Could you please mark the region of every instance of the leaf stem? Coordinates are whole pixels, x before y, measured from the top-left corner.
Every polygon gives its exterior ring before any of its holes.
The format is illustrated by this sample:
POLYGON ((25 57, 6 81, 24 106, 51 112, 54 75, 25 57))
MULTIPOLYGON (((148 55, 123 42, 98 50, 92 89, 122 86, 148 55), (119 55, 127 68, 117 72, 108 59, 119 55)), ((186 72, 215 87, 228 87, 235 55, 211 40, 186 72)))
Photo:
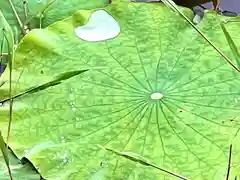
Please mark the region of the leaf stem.
POLYGON ((7 154, 4 154, 2 149, 2 152, 4 157, 5 163, 7 167, 8 171, 8 174, 10 178, 10 180, 13 180, 13 177, 12 172, 10 166, 8 162, 9 161, 8 158, 8 151, 7 153, 8 148, 9 147, 5 146, 7 154), (6 156, 7 156, 7 157, 6 158, 6 156))
POLYGON ((230 65, 236 70, 239 72, 240 72, 240 69, 232 63, 232 61, 218 48, 207 38, 201 30, 196 27, 198 26, 195 26, 193 22, 186 17, 183 12, 179 10, 175 3, 171 0, 163 0, 165 1, 161 1, 171 8, 176 12, 180 14, 196 31, 213 47, 230 65))
POLYGON ((13 113, 12 109, 13 105, 12 90, 12 61, 14 54, 11 52, 10 51, 11 48, 10 47, 9 48, 10 44, 9 42, 6 34, 4 30, 3 33, 7 42, 8 46, 9 53, 8 51, 9 57, 8 61, 9 69, 9 83, 10 81, 9 86, 9 121, 8 126, 7 137, 6 144, 8 148, 8 143, 9 141, 11 128, 12 118, 12 111, 13 113))
POLYGON ((12 2, 12 0, 8 0, 11 7, 17 20, 20 27, 21 29, 23 26, 23 24, 14 6, 12 2))
MULTIPOLYGON (((4 35, 3 33, 3 38, 1 43, 0 52, 0 63, 1 65, 3 61, 2 50, 3 52, 4 40, 4 35)), ((2 32, 3 32, 3 31, 2 30, 2 32)))
POLYGON ((229 180, 230 171, 231 167, 231 163, 232 149, 232 143, 230 146, 229 153, 228 166, 227 171, 226 180, 229 180))
POLYGON ((125 158, 127 158, 127 159, 140 164, 145 166, 149 166, 153 168, 157 169, 164 172, 181 179, 183 180, 187 180, 188 179, 178 174, 174 173, 170 171, 157 166, 149 162, 145 159, 144 160, 142 156, 140 159, 140 156, 133 156, 133 154, 131 155, 124 152, 121 152, 110 148, 104 147, 98 144, 97 146, 103 149, 103 150, 111 152, 119 156, 121 156, 125 158))
POLYGON ((27 7, 28 3, 27 0, 23 0, 24 12, 25 22, 27 20, 28 16, 28 5, 27 7))
POLYGON ((0 148, 2 152, 3 157, 8 170, 8 175, 9 173, 10 180, 13 180, 12 172, 10 166, 9 158, 8 155, 9 153, 8 148, 4 141, 1 131, 0 132, 0 148))
POLYGON ((11 180, 13 180, 12 172, 11 171, 10 166, 7 166, 8 171, 10 179, 11 180))
POLYGON ((232 63, 232 62, 220 49, 215 46, 217 45, 215 45, 204 35, 202 31, 197 28, 187 17, 186 19, 195 30, 209 43, 222 57, 236 70, 239 72, 240 72, 240 69, 232 63))

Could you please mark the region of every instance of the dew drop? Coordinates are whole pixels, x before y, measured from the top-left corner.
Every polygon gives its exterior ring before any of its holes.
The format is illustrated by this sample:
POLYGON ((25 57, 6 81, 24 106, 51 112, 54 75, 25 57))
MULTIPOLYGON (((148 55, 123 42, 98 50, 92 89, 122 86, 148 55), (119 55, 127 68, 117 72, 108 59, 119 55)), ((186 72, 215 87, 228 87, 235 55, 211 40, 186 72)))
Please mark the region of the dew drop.
POLYGON ((55 159, 60 160, 64 163, 70 162, 71 160, 69 157, 67 152, 60 152, 56 153, 53 157, 54 160, 57 160, 55 159))
POLYGON ((75 30, 76 36, 83 40, 89 41, 92 42, 102 41, 114 38, 115 37, 120 33, 120 26, 118 23, 110 14, 103 10, 98 10, 93 13, 92 14, 89 20, 86 25, 77 27, 75 30))
POLYGON ((152 93, 151 95, 151 99, 156 100, 158 100, 162 98, 164 96, 160 93, 152 93))
POLYGON ((235 103, 238 103, 239 99, 240 98, 236 98, 235 101, 235 103))
POLYGON ((68 160, 68 156, 66 152, 65 152, 62 157, 64 163, 66 163, 68 160))
POLYGON ((70 104, 72 107, 75 106, 75 102, 70 102, 70 104))
POLYGON ((73 112, 75 112, 77 109, 75 105, 75 102, 70 102, 70 105, 73 112))
POLYGON ((74 97, 73 90, 74 89, 70 88, 69 98, 70 100, 74 100, 74 97))
POLYGON ((71 92, 70 97, 74 97, 74 96, 71 92))
POLYGON ((47 0, 37 0, 38 3, 47 4, 47 0))
POLYGON ((65 139, 62 135, 61 137, 61 142, 64 143, 65 143, 65 139))

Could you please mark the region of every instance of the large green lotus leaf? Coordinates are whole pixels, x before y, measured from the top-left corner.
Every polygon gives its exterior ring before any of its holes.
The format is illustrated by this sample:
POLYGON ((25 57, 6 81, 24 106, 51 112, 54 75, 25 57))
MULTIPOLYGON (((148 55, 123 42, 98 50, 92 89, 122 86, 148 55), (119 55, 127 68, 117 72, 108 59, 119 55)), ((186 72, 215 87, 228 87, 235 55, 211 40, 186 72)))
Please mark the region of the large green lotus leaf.
MULTIPOLYGON (((9 144, 19 158, 24 157, 28 158, 46 179, 129 179, 134 180, 176 179, 175 177, 114 155, 99 148, 98 144, 123 152, 131 152, 147 159, 158 166, 191 179, 198 180, 209 179, 214 180, 225 179, 228 164, 229 146, 238 132, 240 107, 239 96, 239 74, 208 44, 184 21, 173 13, 162 4, 129 3, 125 2, 118 5, 109 5, 104 9, 114 17, 121 27, 121 32, 116 38, 100 42, 90 42, 79 39, 74 32, 75 28, 86 23, 93 11, 78 11, 72 17, 54 24, 45 29, 31 31, 21 42, 16 52, 13 74, 13 93, 18 93, 33 86, 47 82, 54 76, 66 71, 79 69, 87 67, 97 67, 79 76, 75 77, 61 84, 33 94, 24 95, 14 100, 12 132, 9 144)), ((218 19, 226 19, 212 12, 208 12, 199 26, 216 44, 220 44, 226 54, 232 54, 230 49, 218 23, 218 19)), ((236 169, 230 173, 233 178, 239 166, 239 145, 235 142, 233 150, 233 159, 236 169)), ((240 28, 240 23, 231 24, 227 27, 232 37, 239 36, 236 30, 240 28)), ((7 131, 7 114, 5 110, 0 113, 2 131, 7 131)), ((7 82, 2 86, 1 99, 7 98, 6 92, 8 85, 6 72, 2 80, 7 82)), ((190 19, 193 15, 190 10, 182 9, 190 19)), ((3 104, 2 109, 8 106, 7 102, 3 104)), ((239 47, 240 41, 235 42, 239 47)))
MULTIPOLYGON (((10 166, 11 170, 14 180, 40 180, 40 176, 32 166, 30 163, 22 164, 20 160, 19 161, 15 155, 9 150, 8 153, 10 162, 10 166)), ((10 180, 7 168, 3 157, 1 153, 0 156, 0 179, 3 180, 10 180)))

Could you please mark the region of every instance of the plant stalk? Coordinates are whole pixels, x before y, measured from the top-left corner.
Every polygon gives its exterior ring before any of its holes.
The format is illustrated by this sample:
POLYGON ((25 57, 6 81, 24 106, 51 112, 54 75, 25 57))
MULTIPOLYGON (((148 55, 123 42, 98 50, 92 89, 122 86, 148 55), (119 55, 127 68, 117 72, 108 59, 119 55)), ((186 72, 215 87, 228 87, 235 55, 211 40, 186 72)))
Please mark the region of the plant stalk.
POLYGON ((230 145, 229 154, 228 164, 227 171, 226 180, 229 180, 230 173, 231 165, 232 149, 232 144, 230 145))
POLYGON ((9 159, 8 154, 9 152, 7 146, 4 141, 1 131, 0 132, 0 147, 4 160, 8 170, 8 175, 9 173, 10 180, 13 180, 12 172, 11 171, 9 159))
POLYGON ((21 29, 23 26, 23 24, 14 6, 12 2, 12 0, 9 0, 9 3, 12 9, 17 20, 20 27, 21 29))
POLYGON ((28 16, 28 4, 27 0, 23 0, 24 11, 24 15, 25 21, 27 20, 28 16))
POLYGON ((6 144, 8 148, 8 143, 9 141, 11 128, 12 118, 13 103, 12 92, 12 60, 14 56, 15 55, 11 52, 10 51, 11 48, 9 46, 10 43, 9 42, 6 34, 4 33, 6 32, 3 32, 4 36, 7 41, 9 53, 8 51, 9 59, 8 58, 9 73, 9 121, 8 126, 7 137, 6 144))
POLYGON ((239 72, 240 72, 240 69, 232 63, 232 61, 218 48, 205 36, 203 32, 194 25, 194 23, 185 16, 184 13, 177 8, 175 3, 171 0, 163 0, 162 2, 164 3, 171 8, 176 12, 180 14, 196 31, 213 47, 230 65, 236 70, 239 72))
MULTIPOLYGON (((7 166, 8 172, 10 179, 10 180, 14 180, 12 174, 10 167, 11 166, 7 166)), ((6 148, 7 148, 7 147, 6 146, 6 148)))

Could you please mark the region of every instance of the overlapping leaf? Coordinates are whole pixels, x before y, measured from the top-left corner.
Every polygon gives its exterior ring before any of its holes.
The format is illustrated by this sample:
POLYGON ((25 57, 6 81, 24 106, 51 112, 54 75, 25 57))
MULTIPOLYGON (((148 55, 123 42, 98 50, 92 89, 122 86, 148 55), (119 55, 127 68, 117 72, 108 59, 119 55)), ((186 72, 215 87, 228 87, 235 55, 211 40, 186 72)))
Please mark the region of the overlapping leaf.
MULTIPOLYGON (((15 157, 13 153, 9 150, 8 155, 9 153, 10 164, 10 168, 11 166, 12 173, 14 180, 40 180, 40 176, 36 171, 31 165, 30 163, 23 164, 15 157)), ((9 180, 9 176, 8 171, 6 165, 5 163, 4 165, 4 160, 2 154, 0 154, 0 174, 1 180, 9 180)))
MULTIPOLYGON (((14 67, 14 92, 18 93, 27 88, 47 82, 54 76, 67 71, 95 67, 91 70, 64 83, 34 94, 26 95, 15 99, 14 108, 14 118, 12 134, 10 145, 19 157, 27 156, 45 178, 52 179, 90 179, 103 170, 101 177, 112 179, 175 179, 174 177, 162 172, 136 164, 126 159, 115 157, 98 148, 98 144, 124 152, 131 152, 148 159, 159 167, 178 173, 190 179, 209 179, 216 180, 223 179, 226 175, 229 147, 239 128, 239 86, 240 82, 238 73, 227 63, 190 27, 179 17, 170 12, 165 6, 157 4, 137 4, 124 2, 118 5, 110 5, 104 9, 114 17, 121 27, 121 33, 116 38, 101 42, 89 42, 80 40, 74 33, 74 29, 78 26, 86 23, 92 11, 78 11, 70 18, 50 26, 46 29, 32 31, 21 42, 17 51, 14 67), (153 98, 154 93, 160 93, 163 98, 153 98)), ((208 12, 204 20, 199 26, 213 41, 217 36, 216 43, 220 43, 225 53, 230 54, 231 50, 213 12, 208 12)), ((234 162, 238 164, 239 149, 235 144, 234 155, 234 162)), ((6 118, 2 112, 1 117, 1 126, 6 130, 6 118)), ((239 24, 231 24, 230 29, 240 29, 239 24)), ((188 17, 192 16, 191 10, 184 10, 188 17)), ((233 37, 237 34, 230 30, 233 37)), ((2 92, 8 86, 3 85, 2 92)), ((4 102, 3 107, 8 105, 4 102)), ((238 47, 240 42, 236 41, 238 47)))
MULTIPOLYGON (((106 0, 90 0, 92 1, 84 0, 52 0, 54 1, 48 0, 16 0, 12 1, 20 20, 22 25, 26 25, 27 29, 23 29, 20 25, 10 5, 9 0, 0 0, 0 9, 4 15, 7 19, 13 30, 15 37, 15 41, 18 42, 29 29, 44 27, 48 26, 50 24, 67 17, 71 15, 79 9, 89 9, 103 7, 109 2, 106 0), (42 10, 45 10, 43 14, 42 15, 42 10), (51 4, 48 6, 49 2, 51 4)), ((2 40, 0 36, 0 41, 2 40)))
MULTIPOLYGON (((106 6, 105 5, 109 2, 106 0, 93 0, 89 1, 85 0, 72 0, 74 1, 66 0, 57 0, 49 7, 47 13, 43 15, 45 16, 44 24, 45 26, 67 17, 73 14, 76 10, 81 9, 89 9, 106 6)), ((27 8, 29 12, 29 18, 36 16, 40 9, 41 10, 48 2, 48 0, 30 0, 25 2, 27 2, 27 8)), ((11 24, 17 24, 16 19, 10 6, 8 0, 4 0, 0 2, 1 11, 2 10, 11 24)), ((21 19, 24 20, 24 5, 22 0, 17 0, 12 2, 14 3, 14 4, 18 13, 19 13, 21 19)))

